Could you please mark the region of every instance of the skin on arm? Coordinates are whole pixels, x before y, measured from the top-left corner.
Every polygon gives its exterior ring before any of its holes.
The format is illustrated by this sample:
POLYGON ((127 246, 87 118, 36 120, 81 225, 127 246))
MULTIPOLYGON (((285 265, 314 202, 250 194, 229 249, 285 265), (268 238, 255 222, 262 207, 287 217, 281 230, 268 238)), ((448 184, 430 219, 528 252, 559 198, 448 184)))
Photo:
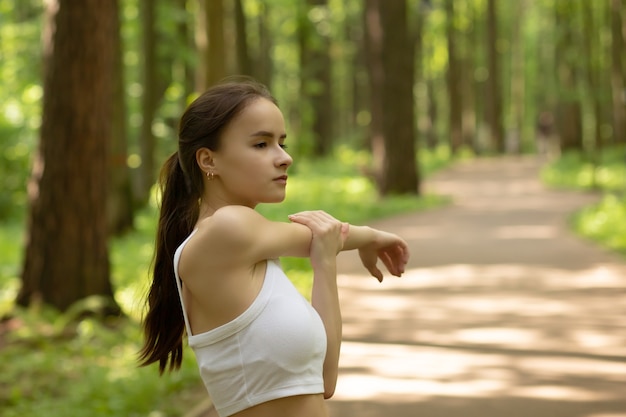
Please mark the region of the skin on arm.
MULTIPOLYGON (((285 256, 296 257, 308 257, 311 243, 311 230, 302 224, 270 221, 250 207, 232 205, 220 208, 209 218, 205 221, 211 224, 206 230, 208 245, 204 245, 204 250, 214 254, 213 258, 237 263, 252 264, 267 259, 271 259, 285 256)), ((203 225, 199 224, 200 229, 203 225)))
MULTIPOLYGON (((212 252, 220 257, 220 251, 226 260, 235 255, 254 262, 266 259, 286 256, 291 257, 308 257, 311 240, 311 229, 293 220, 298 217, 305 218, 313 213, 325 213, 321 211, 306 211, 290 216, 292 223, 270 221, 254 210, 243 206, 226 206, 216 211, 212 218, 214 234, 228 236, 228 240, 238 249, 235 253, 224 241, 218 241, 212 252)), ((368 227, 351 225, 342 250, 358 249, 362 263, 371 275, 382 281, 383 275, 376 262, 380 259, 391 274, 400 277, 410 256, 407 243, 397 235, 368 227)))
POLYGON ((324 398, 329 399, 334 393, 338 375, 338 365, 342 335, 342 324, 336 276, 336 255, 342 248, 348 233, 349 225, 338 221, 326 213, 320 211, 300 213, 290 216, 291 221, 303 224, 310 228, 312 235, 310 254, 311 264, 314 270, 311 303, 320 316, 324 324, 327 338, 327 350, 323 366, 324 386, 324 398))
MULTIPOLYGON (((382 283, 383 275, 376 262, 380 259, 391 274, 400 277, 405 270, 405 267, 409 259, 409 250, 406 241, 397 235, 379 230, 366 226, 358 226, 350 225, 348 234, 344 242, 343 251, 358 249, 361 260, 366 269, 382 283)), ((306 216, 310 211, 298 213, 296 214, 306 216)))

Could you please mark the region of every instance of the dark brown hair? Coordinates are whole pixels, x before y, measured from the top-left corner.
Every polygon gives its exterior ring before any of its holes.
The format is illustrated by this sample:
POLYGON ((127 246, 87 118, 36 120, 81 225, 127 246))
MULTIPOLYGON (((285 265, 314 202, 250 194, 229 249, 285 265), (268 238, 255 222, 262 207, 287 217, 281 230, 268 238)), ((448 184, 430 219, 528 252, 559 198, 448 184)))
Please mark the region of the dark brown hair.
POLYGON ((251 80, 247 79, 243 81, 230 81, 219 84, 209 89, 190 104, 180 119, 178 143, 178 151, 171 155, 164 164, 160 172, 159 183, 161 194, 160 216, 157 230, 153 268, 153 280, 147 299, 148 311, 143 321, 144 335, 144 344, 139 354, 140 365, 145 366, 158 361, 161 375, 166 369, 171 370, 180 368, 183 354, 183 338, 185 331, 184 319, 175 279, 173 260, 175 250, 191 232, 198 219, 199 203, 204 191, 203 174, 196 162, 196 152, 202 148, 207 148, 215 151, 219 149, 221 132, 249 103, 258 98, 265 98, 276 104, 275 100, 264 86, 251 80))

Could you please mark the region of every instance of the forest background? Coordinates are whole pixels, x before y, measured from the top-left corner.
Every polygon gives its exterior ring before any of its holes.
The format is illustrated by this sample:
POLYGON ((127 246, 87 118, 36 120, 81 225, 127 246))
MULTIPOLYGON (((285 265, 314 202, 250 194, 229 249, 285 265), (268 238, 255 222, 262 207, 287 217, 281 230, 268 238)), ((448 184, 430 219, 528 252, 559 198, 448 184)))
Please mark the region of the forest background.
MULTIPOLYGON (((317 206, 353 223, 379 216, 442 204, 442 199, 423 193, 420 183, 429 172, 458 158, 541 153, 556 161, 544 172, 547 183, 601 189, 607 193, 601 204, 586 213, 588 221, 580 221, 580 230, 619 250, 625 250, 626 180, 626 61, 624 54, 626 3, 622 0, 519 0, 512 2, 493 0, 180 0, 0 1, 0 250, 0 314, 4 315, 0 332, 0 405, 4 415, 171 415, 179 415, 189 397, 201 397, 194 363, 186 361, 180 374, 159 380, 150 369, 137 369, 133 363, 140 339, 137 327, 151 256, 158 199, 154 187, 161 161, 176 149, 177 118, 196 94, 228 76, 248 75, 266 84, 277 98, 288 124, 289 150, 295 160, 288 201, 281 207, 260 207, 268 216, 282 220, 288 212, 317 206)), ((288 259, 286 267, 306 293, 308 265, 288 259)))

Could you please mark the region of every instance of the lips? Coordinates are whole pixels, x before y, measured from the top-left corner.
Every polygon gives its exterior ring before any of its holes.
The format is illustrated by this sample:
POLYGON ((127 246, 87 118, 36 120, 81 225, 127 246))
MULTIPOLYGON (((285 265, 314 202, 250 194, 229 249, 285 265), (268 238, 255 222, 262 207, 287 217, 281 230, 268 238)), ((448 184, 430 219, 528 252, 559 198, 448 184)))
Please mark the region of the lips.
POLYGON ((288 178, 288 176, 286 175, 282 175, 273 179, 276 181, 286 181, 288 178))

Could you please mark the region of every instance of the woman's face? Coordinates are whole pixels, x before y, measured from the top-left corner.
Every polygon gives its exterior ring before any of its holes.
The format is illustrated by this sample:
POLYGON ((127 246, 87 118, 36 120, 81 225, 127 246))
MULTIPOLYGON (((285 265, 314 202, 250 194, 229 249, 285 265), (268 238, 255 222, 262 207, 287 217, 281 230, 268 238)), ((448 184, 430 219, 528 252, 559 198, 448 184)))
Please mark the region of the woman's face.
POLYGON ((284 120, 281 112, 275 104, 265 98, 258 98, 248 104, 226 127, 221 135, 219 151, 213 151, 212 155, 215 177, 212 181, 216 186, 211 188, 211 193, 227 204, 237 204, 253 207, 260 203, 271 203, 284 201, 287 181, 286 172, 293 160, 285 150, 284 142, 286 137, 284 120))

